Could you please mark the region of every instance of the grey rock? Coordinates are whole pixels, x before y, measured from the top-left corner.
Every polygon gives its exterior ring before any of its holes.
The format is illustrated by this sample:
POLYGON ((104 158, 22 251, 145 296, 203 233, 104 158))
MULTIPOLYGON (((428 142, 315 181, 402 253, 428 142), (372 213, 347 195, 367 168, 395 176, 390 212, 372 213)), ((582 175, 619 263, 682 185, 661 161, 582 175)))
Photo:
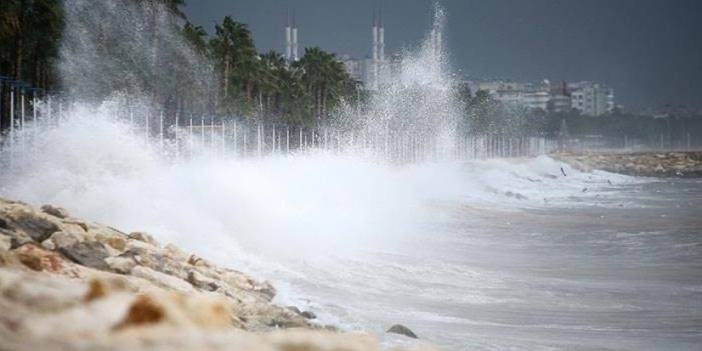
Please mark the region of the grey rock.
POLYGON ((18 212, 14 217, 11 225, 13 225, 27 234, 35 241, 40 242, 48 238, 52 234, 60 229, 55 223, 41 216, 28 212, 18 212))
POLYGON ((143 232, 133 232, 127 235, 131 239, 132 239, 144 242, 152 245, 158 247, 158 243, 157 242, 150 234, 143 232))
POLYGON ((410 329, 405 326, 400 324, 396 324, 386 331, 388 333, 392 333, 404 335, 411 338, 418 338, 416 334, 413 333, 410 329))
POLYGON ((131 270, 131 275, 145 279, 157 285, 167 289, 187 293, 195 291, 192 285, 185 281, 177 277, 153 270, 147 267, 140 266, 136 266, 131 270))
POLYGON ((315 319, 318 317, 313 312, 309 311, 304 311, 300 313, 301 316, 307 319, 315 319))
POLYGON ((147 267, 155 271, 174 276, 184 280, 188 280, 188 273, 185 269, 184 263, 179 262, 168 256, 158 253, 156 253, 146 248, 132 247, 118 256, 123 257, 133 258, 136 263, 141 266, 147 267))
POLYGON ((32 238, 23 232, 19 231, 8 230, 6 229, 0 228, 0 235, 10 237, 10 249, 14 249, 25 244, 33 242, 32 238))
POLYGON ((255 290, 255 291, 262 295, 267 301, 271 301, 275 296, 278 293, 273 285, 266 281, 263 281, 255 290))
POLYGON ((136 263, 133 258, 127 257, 122 257, 119 256, 115 257, 109 257, 104 260, 110 268, 114 271, 121 274, 129 274, 136 265, 136 263))
POLYGON ((11 237, 6 235, 0 234, 0 251, 9 251, 12 245, 12 239, 11 237))
POLYGON ((220 286, 213 280, 194 270, 190 270, 186 280, 190 283, 195 287, 201 290, 212 291, 216 291, 220 286))
POLYGON ((54 242, 49 239, 45 240, 41 243, 41 247, 47 250, 52 251, 56 250, 56 246, 54 242))
POLYGON ((63 208, 50 205, 42 205, 41 209, 43 212, 56 217, 62 219, 69 217, 69 214, 67 210, 63 208))
POLYGON ((102 243, 91 241, 87 241, 85 242, 80 242, 67 247, 59 248, 59 252, 61 253, 69 259, 79 264, 89 267, 101 270, 109 270, 110 266, 104 261, 109 255, 108 251, 102 243))
POLYGON ((49 242, 53 243, 53 249, 69 247, 76 244, 81 241, 81 238, 73 233, 60 231, 54 233, 46 240, 42 242, 42 246, 47 247, 47 245, 43 244, 49 242))

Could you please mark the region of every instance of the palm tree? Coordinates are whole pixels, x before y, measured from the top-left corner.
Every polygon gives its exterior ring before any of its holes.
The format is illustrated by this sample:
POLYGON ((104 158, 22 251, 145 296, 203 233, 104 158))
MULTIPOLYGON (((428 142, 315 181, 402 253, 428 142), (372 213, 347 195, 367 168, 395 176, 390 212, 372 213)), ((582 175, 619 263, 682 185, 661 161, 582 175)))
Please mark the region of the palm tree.
POLYGON ((51 59, 57 56, 58 41, 62 28, 62 8, 58 0, 4 0, 0 14, 0 53, 0 75, 7 75, 19 80, 28 80, 36 86, 42 83, 49 84, 41 79, 49 69, 51 59))
POLYGON ((261 98, 265 98, 265 102, 263 102, 267 114, 280 117, 281 109, 281 100, 283 81, 286 77, 285 73, 287 69, 286 62, 282 55, 274 51, 269 51, 268 53, 261 55, 261 71, 262 75, 259 80, 259 90, 261 98))
POLYGON ((303 81, 308 91, 313 97, 313 116, 318 127, 322 124, 323 120, 327 115, 330 107, 339 102, 344 92, 344 87, 347 87, 348 83, 351 79, 341 63, 334 54, 328 53, 317 47, 305 49, 305 55, 295 64, 303 70, 303 81))
POLYGON ((190 22, 188 20, 183 27, 182 31, 184 37, 189 44, 201 55, 206 56, 208 52, 207 49, 207 34, 205 30, 200 26, 196 26, 190 22))
MULTIPOLYGON (((58 47, 63 25, 63 10, 59 0, 3 0, 0 6, 0 75, 27 82, 34 87, 49 89, 54 82, 53 64, 58 54, 58 47)), ((0 110, 0 127, 6 127, 8 123, 3 123, 8 111, 4 108, 9 102, 9 95, 5 90, 0 97, 2 110, 0 110)))
POLYGON ((235 21, 230 17, 226 15, 221 25, 216 25, 215 29, 216 33, 214 38, 210 42, 211 49, 220 78, 221 100, 226 103, 230 98, 230 91, 232 84, 237 81, 246 93, 246 101, 251 102, 251 88, 249 80, 251 74, 251 70, 255 69, 256 62, 254 41, 250 32, 245 24, 235 21))

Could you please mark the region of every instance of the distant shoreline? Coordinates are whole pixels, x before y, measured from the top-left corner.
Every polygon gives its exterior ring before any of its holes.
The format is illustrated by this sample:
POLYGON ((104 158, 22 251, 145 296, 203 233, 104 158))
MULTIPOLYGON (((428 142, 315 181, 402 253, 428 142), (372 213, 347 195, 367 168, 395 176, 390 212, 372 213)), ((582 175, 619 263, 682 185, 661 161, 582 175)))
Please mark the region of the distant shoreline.
POLYGON ((565 162, 576 168, 584 171, 599 170, 633 176, 676 178, 702 178, 702 151, 671 151, 621 152, 593 152, 568 153, 568 152, 551 154, 555 159, 565 162))

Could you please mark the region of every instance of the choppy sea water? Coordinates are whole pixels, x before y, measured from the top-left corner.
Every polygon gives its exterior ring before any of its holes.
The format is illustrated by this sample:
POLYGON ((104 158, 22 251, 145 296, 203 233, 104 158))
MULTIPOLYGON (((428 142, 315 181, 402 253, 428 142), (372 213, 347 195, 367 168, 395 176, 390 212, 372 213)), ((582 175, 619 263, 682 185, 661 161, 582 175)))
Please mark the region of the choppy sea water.
MULTIPOLYGON (((536 349, 601 350, 698 350, 702 342, 702 180, 638 179, 600 173, 576 181, 584 188, 570 194, 561 190, 559 197, 540 204, 508 202, 500 207, 493 198, 487 203, 458 199, 428 205, 430 213, 420 230, 407 237, 392 251, 366 252, 351 258, 330 257, 314 264, 293 265, 303 275, 287 280, 291 287, 311 297, 300 302, 316 310, 325 318, 345 324, 350 329, 372 330, 380 333, 394 323, 406 324, 423 339, 447 349, 464 350, 532 350, 536 349)), ((387 345, 399 343, 402 338, 388 337, 387 345)))

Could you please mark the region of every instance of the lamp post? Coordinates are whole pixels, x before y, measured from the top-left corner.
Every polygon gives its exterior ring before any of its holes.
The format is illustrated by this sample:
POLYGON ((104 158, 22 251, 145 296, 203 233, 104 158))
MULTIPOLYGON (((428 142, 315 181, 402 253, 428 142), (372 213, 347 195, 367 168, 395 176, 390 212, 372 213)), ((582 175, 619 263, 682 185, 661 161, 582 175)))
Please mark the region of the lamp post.
POLYGON ((2 123, 4 119, 5 113, 5 106, 4 101, 6 80, 8 82, 9 78, 4 76, 0 76, 0 128, 2 125, 2 123))

